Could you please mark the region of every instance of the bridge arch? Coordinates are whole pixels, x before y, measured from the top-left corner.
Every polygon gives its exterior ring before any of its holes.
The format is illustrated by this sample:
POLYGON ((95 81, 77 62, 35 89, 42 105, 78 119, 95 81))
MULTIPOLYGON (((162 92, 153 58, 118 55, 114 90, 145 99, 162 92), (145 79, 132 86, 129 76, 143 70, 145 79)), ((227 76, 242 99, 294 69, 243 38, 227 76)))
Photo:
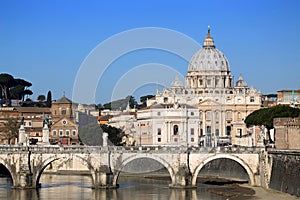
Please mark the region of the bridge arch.
POLYGON ((116 168, 113 179, 113 185, 117 185, 118 178, 120 174, 121 173, 123 168, 129 163, 134 160, 144 158, 151 159, 156 161, 165 167, 168 171, 171 178, 172 184, 175 180, 175 174, 174 170, 170 164, 164 159, 154 155, 149 154, 145 155, 140 155, 136 154, 135 156, 130 156, 132 157, 127 158, 121 163, 120 167, 116 168))
MULTIPOLYGON (((4 166, 8 171, 10 175, 10 178, 11 176, 13 183, 12 181, 13 186, 17 186, 18 182, 17 181, 17 175, 15 171, 15 170, 12 169, 12 166, 7 163, 4 159, 0 158, 0 164, 4 166)), ((15 167, 14 165, 13 167, 15 167)))
POLYGON ((227 154, 217 154, 212 156, 211 156, 205 159, 200 165, 195 168, 193 175, 192 181, 192 185, 196 186, 197 177, 202 168, 211 161, 218 159, 222 159, 223 158, 232 160, 240 164, 245 170, 248 175, 249 179, 251 185, 255 185, 255 181, 253 172, 247 163, 246 163, 240 158, 236 156, 227 154))
POLYGON ((42 162, 37 169, 35 173, 35 177, 36 185, 40 184, 39 183, 40 178, 43 173, 44 170, 52 163, 59 160, 64 160, 62 161, 66 162, 70 159, 78 159, 83 165, 87 166, 88 170, 91 172, 92 180, 92 185, 94 185, 95 181, 95 170, 91 163, 86 159, 82 157, 77 155, 71 155, 73 154, 66 156, 67 155, 56 156, 58 155, 52 156, 48 158, 43 161, 42 162))

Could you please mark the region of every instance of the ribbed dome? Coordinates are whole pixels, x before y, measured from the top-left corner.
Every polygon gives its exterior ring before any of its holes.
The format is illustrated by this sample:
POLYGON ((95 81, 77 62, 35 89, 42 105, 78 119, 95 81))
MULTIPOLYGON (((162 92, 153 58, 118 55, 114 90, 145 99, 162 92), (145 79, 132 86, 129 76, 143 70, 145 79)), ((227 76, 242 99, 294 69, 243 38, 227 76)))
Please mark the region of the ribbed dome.
POLYGON ((203 48, 196 52, 192 58, 189 64, 188 71, 230 71, 230 67, 229 63, 227 59, 223 53, 217 49, 215 47, 213 39, 210 34, 210 28, 208 28, 208 33, 204 41, 204 43, 203 48))

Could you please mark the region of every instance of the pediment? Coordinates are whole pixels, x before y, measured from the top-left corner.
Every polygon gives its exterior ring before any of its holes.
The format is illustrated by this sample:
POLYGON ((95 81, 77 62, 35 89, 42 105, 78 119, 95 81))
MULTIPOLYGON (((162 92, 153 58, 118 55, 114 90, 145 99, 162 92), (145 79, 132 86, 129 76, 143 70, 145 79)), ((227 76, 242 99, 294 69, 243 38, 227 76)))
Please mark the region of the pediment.
POLYGON ((52 127, 57 126, 61 126, 59 127, 64 126, 71 127, 78 126, 73 122, 74 121, 68 118, 64 117, 60 119, 52 124, 52 127))
POLYGON ((198 103, 200 104, 197 105, 202 106, 221 106, 221 103, 209 98, 210 99, 206 99, 198 103))

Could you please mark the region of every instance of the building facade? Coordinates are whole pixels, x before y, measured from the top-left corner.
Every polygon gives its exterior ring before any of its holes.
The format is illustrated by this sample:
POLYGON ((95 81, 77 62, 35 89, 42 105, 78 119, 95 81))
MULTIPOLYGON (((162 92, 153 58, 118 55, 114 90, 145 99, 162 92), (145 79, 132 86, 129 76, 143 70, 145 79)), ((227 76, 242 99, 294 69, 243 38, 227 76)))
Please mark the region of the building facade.
POLYGON ((53 144, 71 145, 75 145, 79 144, 78 129, 78 123, 76 122, 75 113, 76 105, 73 104, 71 100, 63 96, 63 97, 57 100, 52 102, 51 112, 52 114, 52 122, 50 134, 50 143, 53 144))
POLYGON ((277 104, 280 105, 288 105, 292 107, 300 108, 300 90, 281 90, 277 92, 277 104))
MULTIPOLYGON (((8 119, 16 119, 17 121, 17 126, 23 125, 26 133, 28 135, 27 137, 28 143, 33 144, 38 144, 42 143, 43 132, 44 122, 45 118, 50 118, 51 112, 50 113, 50 108, 28 107, 1 107, 0 110, 0 127, 4 127, 6 122, 7 124, 8 119)), ((8 142, 6 136, 5 138, 5 134, 0 132, 0 143, 3 144, 16 144, 16 141, 11 140, 13 141, 8 142)))
POLYGON ((161 103, 159 104, 152 105, 144 109, 139 110, 137 113, 137 121, 135 125, 136 128, 135 137, 134 137, 137 144, 142 145, 170 145, 175 146, 186 145, 188 146, 193 145, 198 145, 200 141, 198 141, 199 137, 198 138, 199 111, 197 107, 193 107, 185 104, 171 103, 161 103))
POLYGON ((288 149, 295 150, 295 149, 299 150, 300 148, 300 117, 296 118, 274 118, 273 123, 274 123, 275 133, 275 143, 276 149, 288 149))
MULTIPOLYGON (((204 146, 213 146, 225 144, 232 144, 244 146, 248 146, 248 142, 244 144, 245 139, 248 135, 247 128, 244 121, 247 115, 256 110, 261 108, 261 92, 252 87, 249 87, 241 74, 238 80, 234 83, 234 78, 231 74, 229 62, 223 53, 216 48, 209 28, 207 35, 204 41, 203 48, 196 52, 189 63, 187 74, 185 77, 185 86, 177 76, 170 88, 166 88, 161 92, 157 92, 155 97, 147 101, 147 107, 155 109, 154 105, 171 104, 185 105, 197 108, 199 113, 198 121, 198 126, 194 129, 195 133, 199 138, 196 140, 199 144, 202 140, 204 146)), ((169 117, 166 112, 161 113, 166 115, 164 119, 169 117)), ((173 130, 176 123, 171 122, 173 130)), ((152 135, 154 135, 157 130, 153 130, 152 135)), ((158 144, 154 139, 154 144, 158 144)), ((160 123, 158 120, 154 123, 160 123)), ((141 111, 138 111, 138 116, 141 111)), ((170 121, 174 120, 170 118, 170 121)))

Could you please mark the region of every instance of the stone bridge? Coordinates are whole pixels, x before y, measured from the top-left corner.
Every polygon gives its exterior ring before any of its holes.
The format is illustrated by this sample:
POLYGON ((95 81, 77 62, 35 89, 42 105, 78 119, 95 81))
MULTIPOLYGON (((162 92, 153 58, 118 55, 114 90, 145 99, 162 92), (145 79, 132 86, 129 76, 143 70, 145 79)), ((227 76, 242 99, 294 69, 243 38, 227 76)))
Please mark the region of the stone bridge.
POLYGON ((178 147, 114 147, 109 146, 105 147, 73 146, 12 146, 0 146, 0 164, 6 167, 10 174, 12 179, 14 188, 34 188, 38 187, 40 178, 45 169, 51 164, 58 162, 64 162, 70 160, 76 160, 85 166, 92 178, 92 183, 94 188, 117 188, 119 175, 123 168, 129 163, 137 159, 144 158, 152 159, 158 162, 166 168, 170 174, 171 180, 170 187, 187 188, 196 186, 197 177, 199 173, 206 165, 212 161, 220 159, 228 159, 240 165, 246 172, 248 176, 249 184, 257 186, 263 186, 268 184, 269 171, 266 165, 266 153, 263 149, 255 148, 219 148, 213 149, 178 147))

